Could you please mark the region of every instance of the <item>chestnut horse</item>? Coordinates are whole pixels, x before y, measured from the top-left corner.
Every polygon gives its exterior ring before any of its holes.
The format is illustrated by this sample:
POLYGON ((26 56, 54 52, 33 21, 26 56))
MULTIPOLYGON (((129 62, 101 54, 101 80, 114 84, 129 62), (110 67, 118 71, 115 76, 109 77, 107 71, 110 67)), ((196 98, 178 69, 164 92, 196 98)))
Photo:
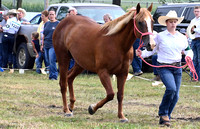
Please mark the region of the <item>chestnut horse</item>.
MULTIPOLYGON (((124 93, 124 86, 129 70, 129 66, 132 61, 133 57, 133 51, 132 46, 135 40, 140 37, 143 33, 152 33, 153 25, 152 18, 150 13, 152 9, 152 3, 148 9, 140 7, 139 3, 136 8, 131 10, 124 15, 114 20, 103 25, 98 24, 92 20, 86 17, 82 16, 71 16, 66 18, 62 20, 56 28, 53 35, 53 43, 59 67, 60 75, 60 85, 63 103, 63 109, 66 116, 73 116, 72 112, 74 108, 75 99, 73 87, 73 82, 76 76, 81 73, 85 69, 97 73, 100 79, 100 80, 106 91, 107 95, 106 97, 97 103, 89 106, 88 110, 90 114, 93 114, 100 108, 109 101, 113 100, 114 96, 114 93, 111 82, 110 75, 115 74, 117 78, 117 86, 118 90, 117 94, 118 106, 118 116, 121 122, 127 122, 128 120, 124 115, 122 109, 122 104, 124 93), (75 63, 73 68, 69 72, 68 69, 70 60, 73 56, 75 63), (70 105, 67 104, 66 94, 67 90, 67 85, 69 89, 70 105), (134 30, 136 26, 137 30, 134 30), (134 23, 136 24, 134 27, 134 23)), ((142 38, 145 46, 150 50, 150 41, 151 35, 143 35, 142 38)))

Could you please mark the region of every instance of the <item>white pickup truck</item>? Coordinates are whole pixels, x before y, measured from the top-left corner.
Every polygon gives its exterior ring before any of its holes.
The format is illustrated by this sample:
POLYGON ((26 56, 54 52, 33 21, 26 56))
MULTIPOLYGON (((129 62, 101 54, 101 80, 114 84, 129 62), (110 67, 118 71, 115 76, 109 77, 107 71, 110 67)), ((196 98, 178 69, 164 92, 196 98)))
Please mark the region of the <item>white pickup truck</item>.
MULTIPOLYGON (((109 14, 111 15, 113 19, 114 19, 124 14, 125 12, 120 6, 108 4, 80 3, 62 3, 60 4, 53 4, 48 7, 48 10, 54 9, 56 12, 57 19, 60 21, 65 18, 66 14, 67 13, 69 8, 72 7, 76 8, 78 12, 78 14, 89 17, 97 22, 97 23, 102 24, 104 23, 103 19, 103 15, 108 13, 109 14)), ((16 37, 16 39, 14 47, 14 51, 16 54, 17 60, 17 64, 19 68, 26 69, 32 69, 34 65, 35 57, 36 54, 34 52, 31 43, 31 33, 35 31, 37 31, 39 20, 41 20, 39 15, 33 19, 32 20, 32 24, 26 25, 22 25, 16 37)))

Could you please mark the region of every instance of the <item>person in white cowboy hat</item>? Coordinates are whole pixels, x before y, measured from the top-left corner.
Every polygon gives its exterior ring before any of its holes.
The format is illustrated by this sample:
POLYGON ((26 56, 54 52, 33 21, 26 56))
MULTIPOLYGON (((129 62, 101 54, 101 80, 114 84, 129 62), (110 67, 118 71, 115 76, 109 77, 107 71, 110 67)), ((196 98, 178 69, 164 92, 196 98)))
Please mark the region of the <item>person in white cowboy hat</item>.
POLYGON ((17 11, 20 12, 18 14, 18 18, 22 24, 30 24, 30 23, 27 19, 23 18, 26 16, 26 12, 25 9, 20 8, 19 7, 17 11))
MULTIPOLYGON (((193 59, 193 53, 188 44, 187 37, 182 34, 178 31, 176 31, 176 26, 183 21, 183 17, 177 17, 177 13, 173 10, 170 10, 167 14, 166 16, 160 16, 158 19, 159 24, 160 24, 167 27, 168 28, 164 31, 159 33, 155 36, 156 47, 152 50, 154 51, 145 51, 137 50, 136 55, 140 55, 144 58, 154 54, 156 51, 158 56, 157 61, 159 66, 163 65, 181 66, 181 59, 182 57, 181 52, 184 51, 184 54, 192 59, 193 59)), ((162 101, 159 107, 159 111, 158 113, 160 118, 159 123, 163 125, 170 126, 170 120, 171 114, 178 100, 179 96, 179 89, 181 84, 182 72, 182 68, 163 67, 161 68, 157 68, 158 73, 162 81, 166 88, 162 101)))
POLYGON ((3 67, 6 68, 7 68, 7 64, 8 64, 10 69, 15 68, 17 68, 16 64, 16 60, 14 55, 13 54, 13 47, 15 39, 15 35, 18 31, 21 25, 20 21, 17 19, 17 15, 18 13, 16 9, 12 9, 8 11, 7 15, 9 15, 9 19, 7 21, 6 25, 2 27, 3 31, 2 43, 3 45, 3 67))
MULTIPOLYGON (((191 45, 191 47, 194 53, 194 57, 193 60, 194 66, 197 72, 198 77, 200 77, 200 6, 195 6, 194 8, 194 12, 195 18, 191 20, 190 26, 189 24, 187 31, 191 25, 191 28, 192 26, 191 30, 188 30, 190 31, 186 33, 190 33, 187 35, 191 35, 193 34, 191 45)), ((199 79, 200 81, 200 78, 199 79)))

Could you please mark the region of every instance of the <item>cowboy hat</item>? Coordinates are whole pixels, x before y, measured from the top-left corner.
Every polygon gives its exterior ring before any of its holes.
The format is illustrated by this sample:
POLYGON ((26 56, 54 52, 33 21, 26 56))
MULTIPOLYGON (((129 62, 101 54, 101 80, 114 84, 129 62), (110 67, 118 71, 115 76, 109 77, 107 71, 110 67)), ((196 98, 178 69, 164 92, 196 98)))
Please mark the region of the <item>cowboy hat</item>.
POLYGON ((26 16, 26 12, 25 9, 20 8, 19 7, 17 11, 22 12, 24 14, 24 18, 26 16))
POLYGON ((177 21, 178 19, 177 24, 180 24, 184 18, 185 17, 178 17, 176 12, 174 10, 170 10, 167 14, 166 16, 160 16, 158 19, 158 23, 164 26, 166 26, 166 20, 171 19, 177 19, 177 21))
POLYGON ((16 9, 12 9, 8 11, 7 14, 7 15, 14 14, 18 14, 19 13, 16 9))

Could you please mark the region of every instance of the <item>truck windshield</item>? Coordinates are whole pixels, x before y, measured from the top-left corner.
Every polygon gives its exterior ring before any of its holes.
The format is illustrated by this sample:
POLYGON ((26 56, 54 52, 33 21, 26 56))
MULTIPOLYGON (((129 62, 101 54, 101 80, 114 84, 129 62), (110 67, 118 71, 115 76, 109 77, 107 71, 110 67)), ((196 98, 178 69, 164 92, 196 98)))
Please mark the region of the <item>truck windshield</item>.
POLYGON ((107 13, 111 15, 113 20, 114 19, 115 19, 123 15, 124 13, 125 15, 125 11, 121 8, 119 7, 103 6, 104 7, 98 6, 75 6, 76 10, 77 8, 78 13, 84 16, 90 17, 90 18, 94 20, 98 23, 102 24, 104 23, 103 18, 104 14, 108 14, 107 13))

